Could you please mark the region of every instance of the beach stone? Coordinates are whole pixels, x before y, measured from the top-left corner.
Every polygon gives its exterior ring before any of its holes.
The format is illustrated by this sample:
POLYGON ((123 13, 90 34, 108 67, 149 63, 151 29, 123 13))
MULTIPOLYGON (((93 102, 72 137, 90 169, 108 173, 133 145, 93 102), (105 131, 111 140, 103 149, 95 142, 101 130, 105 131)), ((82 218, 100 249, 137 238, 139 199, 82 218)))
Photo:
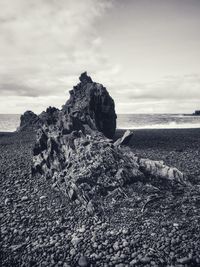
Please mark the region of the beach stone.
POLYGON ((6 204, 4 205, 8 205, 11 201, 10 198, 6 198, 4 202, 6 204))
POLYGON ((92 201, 90 200, 87 205, 86 210, 88 213, 88 214, 92 215, 94 213, 95 209, 92 201))
POLYGON ((138 253, 137 252, 133 252, 131 255, 131 258, 134 259, 137 255, 138 253))
POLYGON ((123 241, 122 247, 123 246, 124 247, 128 247, 129 245, 130 244, 126 241, 123 241))
POLYGON ((113 245, 113 249, 116 251, 120 250, 119 249, 119 244, 117 240, 113 245))
POLYGON ((88 258, 85 256, 81 256, 78 261, 78 265, 81 267, 87 267, 89 263, 88 258))
POLYGON ((23 196, 21 199, 21 201, 27 201, 28 200, 28 196, 23 196))
POLYGON ((93 243, 93 248, 98 248, 98 243, 96 242, 93 243))
POLYGON ((142 258, 141 257, 140 262, 141 262, 145 264, 149 263, 151 260, 149 257, 146 256, 142 258))
POLYGON ((186 264, 192 259, 188 257, 184 257, 177 260, 177 262, 181 264, 186 264))
POLYGON ((70 251, 70 255, 73 256, 76 254, 76 250, 73 248, 71 248, 70 251))
POLYGON ((122 231, 123 235, 128 235, 129 234, 129 230, 127 229, 123 229, 122 231))
POLYGON ((75 248, 81 241, 83 239, 76 236, 74 236, 71 241, 71 242, 75 248))
POLYGON ((77 232, 84 233, 86 230, 85 225, 82 225, 82 227, 76 230, 79 231, 77 232))
POLYGON ((121 263, 120 263, 115 266, 117 267, 125 267, 125 264, 121 263))
POLYGON ((136 265, 139 261, 136 259, 132 259, 134 260, 130 261, 130 266, 132 266, 136 265))
POLYGON ((42 196, 40 196, 40 202, 44 201, 47 197, 44 195, 42 196))

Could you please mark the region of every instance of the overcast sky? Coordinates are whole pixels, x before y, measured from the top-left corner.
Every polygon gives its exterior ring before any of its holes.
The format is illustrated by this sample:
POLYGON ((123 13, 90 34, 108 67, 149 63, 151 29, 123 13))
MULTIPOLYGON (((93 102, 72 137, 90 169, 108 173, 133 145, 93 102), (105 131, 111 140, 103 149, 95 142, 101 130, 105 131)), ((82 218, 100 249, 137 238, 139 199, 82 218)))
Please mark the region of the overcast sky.
POLYGON ((68 99, 68 92, 78 81, 79 74, 87 69, 93 80, 104 84, 115 101, 117 113, 173 113, 192 112, 196 109, 200 109, 200 0, 46 0, 0 0, 0 113, 22 113, 28 109, 38 113, 50 105, 60 107, 68 99))

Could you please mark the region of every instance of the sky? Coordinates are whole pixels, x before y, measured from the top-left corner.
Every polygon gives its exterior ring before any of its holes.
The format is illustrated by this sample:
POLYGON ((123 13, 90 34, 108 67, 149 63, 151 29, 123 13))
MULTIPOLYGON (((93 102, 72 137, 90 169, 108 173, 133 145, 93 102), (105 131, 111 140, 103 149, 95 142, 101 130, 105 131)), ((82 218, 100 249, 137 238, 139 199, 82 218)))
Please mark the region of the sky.
POLYGON ((68 91, 79 82, 78 77, 82 72, 87 71, 94 81, 101 83, 105 86, 115 101, 117 113, 190 113, 200 108, 200 0, 36 0, 0 0, 0 113, 16 113, 20 114, 29 109, 39 114, 49 106, 61 107, 69 97, 68 91))

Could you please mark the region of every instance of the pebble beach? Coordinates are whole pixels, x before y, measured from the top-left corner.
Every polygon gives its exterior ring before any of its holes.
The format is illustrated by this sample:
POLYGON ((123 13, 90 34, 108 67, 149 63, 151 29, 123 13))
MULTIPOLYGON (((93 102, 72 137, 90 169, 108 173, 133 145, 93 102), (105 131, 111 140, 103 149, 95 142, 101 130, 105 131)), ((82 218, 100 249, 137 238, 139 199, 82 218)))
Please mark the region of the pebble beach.
MULTIPOLYGON (((121 192, 115 192, 106 198, 102 204, 103 209, 101 215, 89 216, 75 203, 68 203, 60 192, 53 187, 51 181, 31 176, 32 153, 35 137, 33 133, 0 133, 0 224, 1 228, 0 251, 0 266, 61 266, 65 267, 82 266, 114 266, 118 267, 133 266, 177 266, 181 267, 192 266, 200 266, 200 133, 200 129, 147 129, 145 130, 135 130, 130 145, 136 155, 155 160, 162 160, 170 166, 174 166, 186 174, 191 185, 187 190, 176 190, 172 192, 166 192, 162 197, 150 203, 149 198, 158 189, 149 185, 144 185, 139 182, 128 186, 121 192)), ((117 130, 116 138, 122 136, 124 130, 117 130)))

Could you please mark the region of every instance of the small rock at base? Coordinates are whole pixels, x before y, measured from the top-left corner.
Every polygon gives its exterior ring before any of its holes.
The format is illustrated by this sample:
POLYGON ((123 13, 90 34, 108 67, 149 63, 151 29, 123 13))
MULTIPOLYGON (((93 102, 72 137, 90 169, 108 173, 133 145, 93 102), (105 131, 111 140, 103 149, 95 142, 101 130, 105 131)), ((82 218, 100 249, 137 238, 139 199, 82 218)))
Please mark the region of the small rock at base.
POLYGON ((78 264, 80 267, 87 267, 88 265, 88 261, 87 257, 83 256, 82 255, 79 259, 78 264))
POLYGON ((24 196, 20 199, 23 201, 27 201, 28 200, 28 196, 24 196))
POLYGON ((42 195, 41 197, 40 195, 40 201, 44 201, 42 200, 46 199, 46 196, 42 195))
POLYGON ((183 264, 184 264, 188 263, 191 259, 188 257, 184 257, 180 259, 178 259, 178 263, 183 264))

